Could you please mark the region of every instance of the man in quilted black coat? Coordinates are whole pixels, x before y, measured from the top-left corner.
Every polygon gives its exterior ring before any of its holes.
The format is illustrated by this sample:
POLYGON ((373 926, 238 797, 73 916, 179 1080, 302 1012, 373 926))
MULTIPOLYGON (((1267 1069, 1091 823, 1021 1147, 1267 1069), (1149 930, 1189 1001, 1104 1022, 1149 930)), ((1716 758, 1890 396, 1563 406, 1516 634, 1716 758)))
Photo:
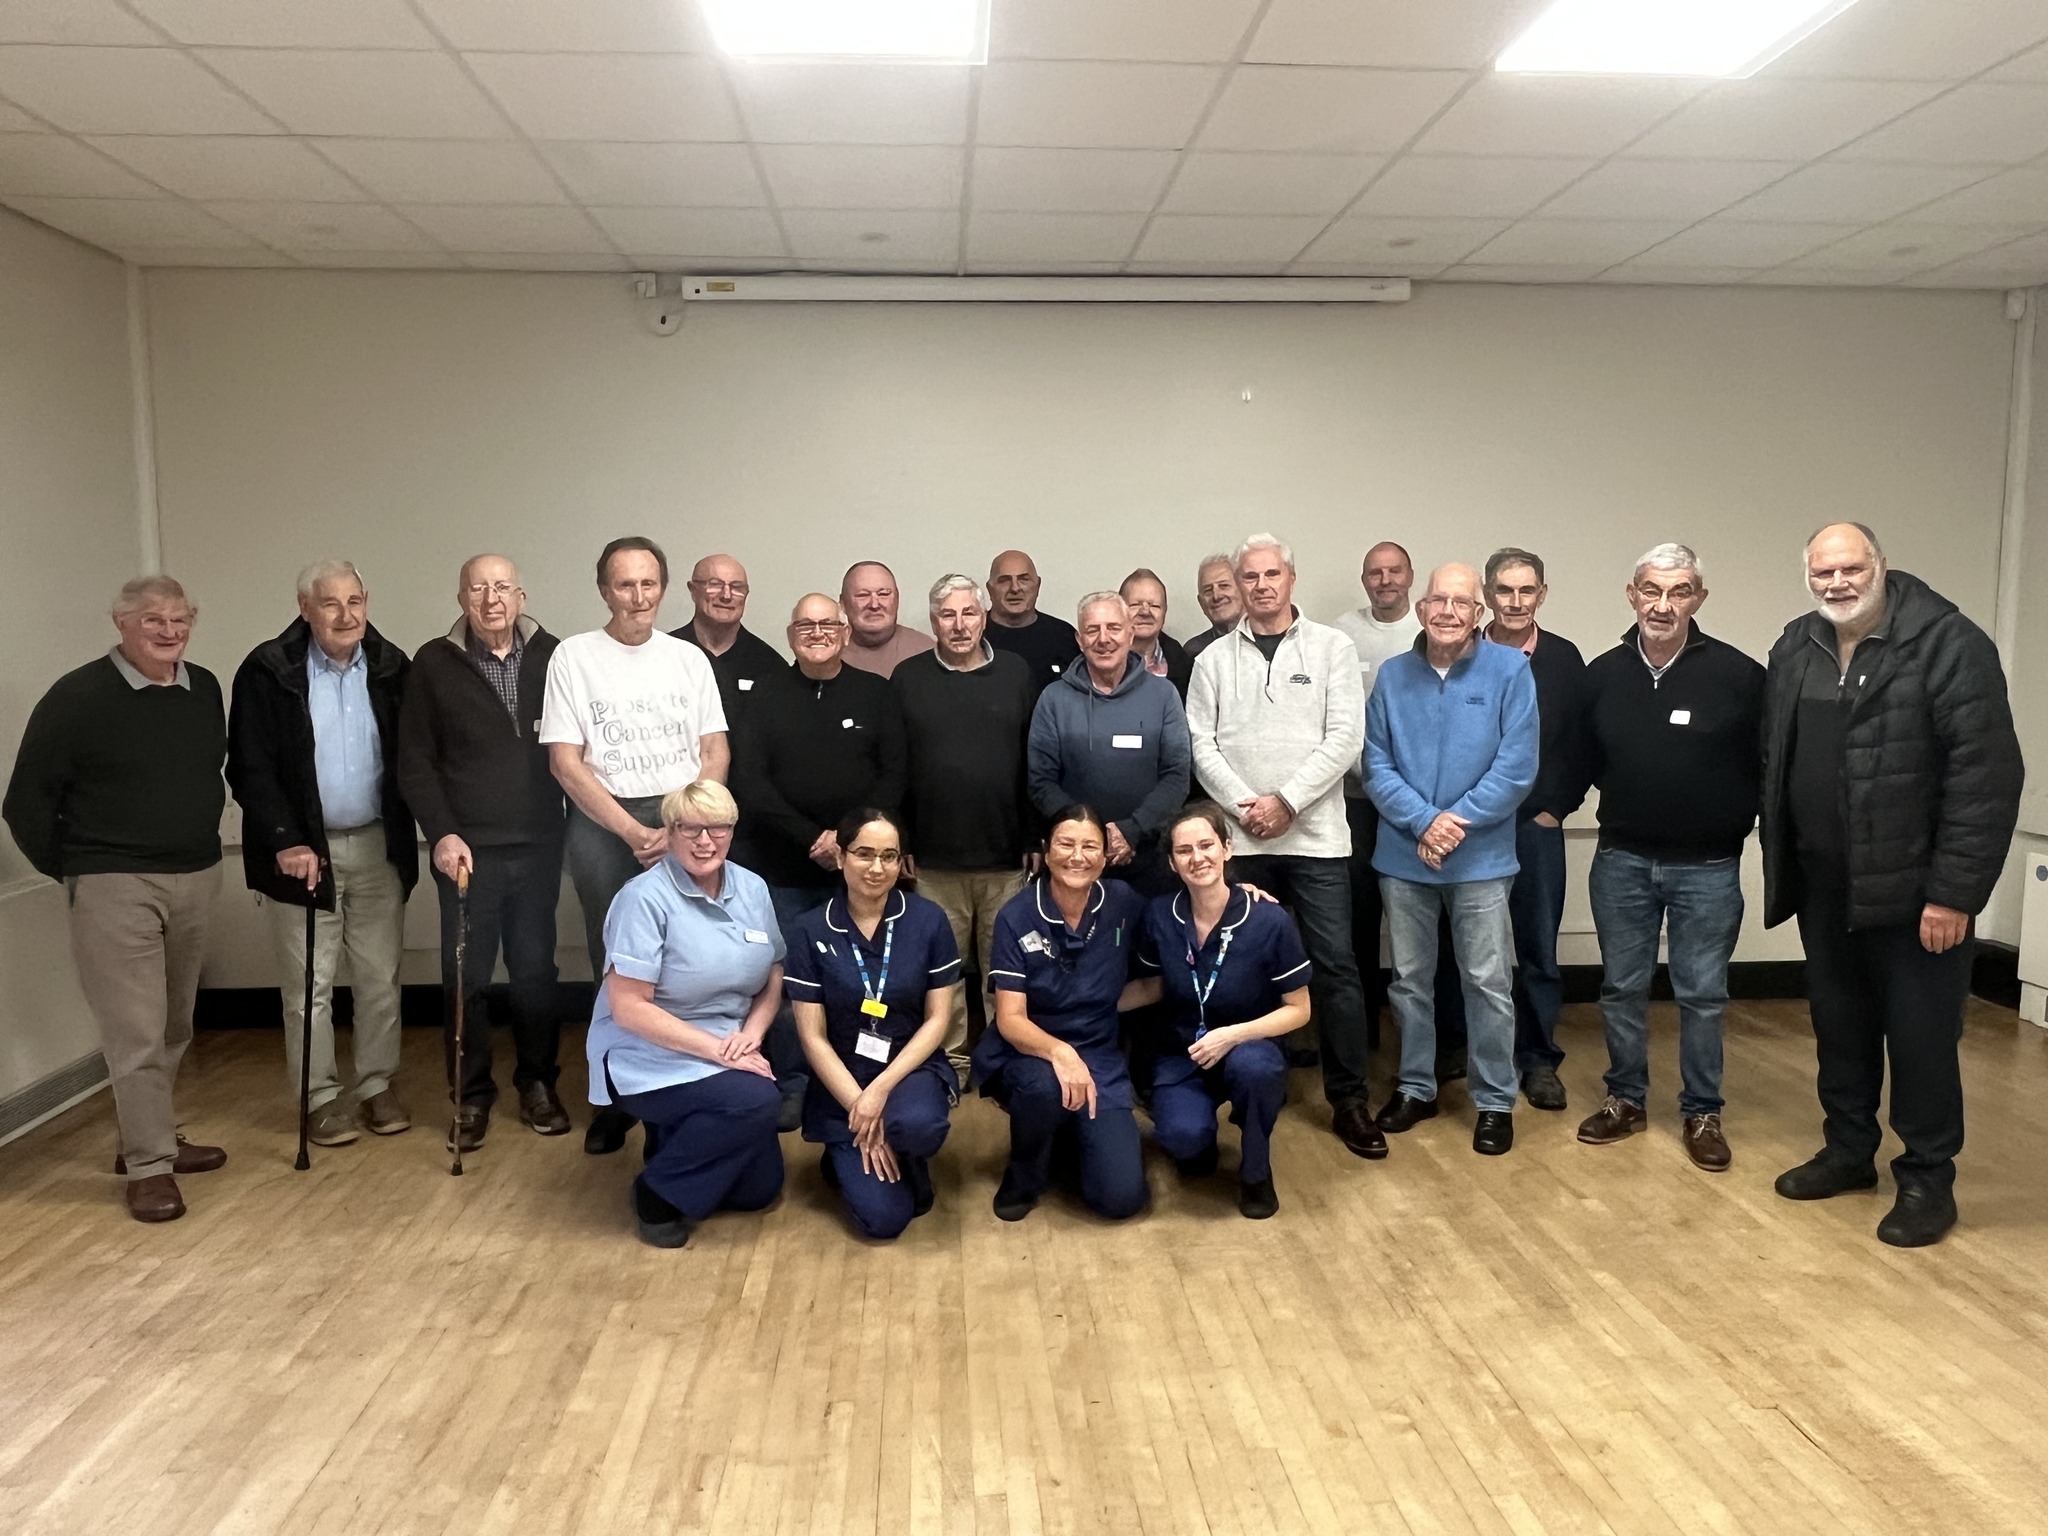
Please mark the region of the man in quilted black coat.
POLYGON ((1964 1141, 1958 1046, 1973 957, 1971 921, 1987 902, 2006 860, 2016 823, 2024 772, 1998 654, 1982 630, 1920 579, 1888 568, 1874 533, 1858 523, 1820 529, 1806 545, 1807 578, 1818 610, 1790 623, 1770 653, 1763 734, 1765 763, 1762 828, 1767 926, 1796 916, 1806 955, 1806 983, 1816 1040, 1825 1146, 1812 1160, 1780 1176, 1775 1189, 1789 1199, 1818 1199, 1875 1186, 1879 1106, 1888 1054, 1892 1074, 1890 1120, 1905 1149, 1892 1163, 1898 1198, 1876 1231, 1882 1242, 1908 1247, 1934 1243, 1955 1223, 1954 1160, 1964 1141))

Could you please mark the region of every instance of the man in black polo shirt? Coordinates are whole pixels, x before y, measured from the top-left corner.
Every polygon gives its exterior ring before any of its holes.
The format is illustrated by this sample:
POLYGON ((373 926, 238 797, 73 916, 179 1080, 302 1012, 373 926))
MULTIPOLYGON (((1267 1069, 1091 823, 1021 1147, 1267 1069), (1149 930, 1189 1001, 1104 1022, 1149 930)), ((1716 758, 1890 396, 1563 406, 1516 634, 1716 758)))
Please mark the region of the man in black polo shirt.
POLYGON ((728 747, 735 757, 756 692, 787 669, 776 649, 743 626, 750 585, 743 565, 727 554, 711 554, 697 561, 686 584, 694 606, 691 621, 671 634, 700 648, 710 661, 727 724, 728 747))
POLYGON ((1078 660, 1079 646, 1075 628, 1058 617, 1040 612, 1037 606, 1041 580, 1030 555, 1018 550, 1007 550, 997 556, 991 565, 988 581, 989 608, 986 635, 991 646, 1022 658, 1030 672, 1035 692, 1041 691, 1078 660))

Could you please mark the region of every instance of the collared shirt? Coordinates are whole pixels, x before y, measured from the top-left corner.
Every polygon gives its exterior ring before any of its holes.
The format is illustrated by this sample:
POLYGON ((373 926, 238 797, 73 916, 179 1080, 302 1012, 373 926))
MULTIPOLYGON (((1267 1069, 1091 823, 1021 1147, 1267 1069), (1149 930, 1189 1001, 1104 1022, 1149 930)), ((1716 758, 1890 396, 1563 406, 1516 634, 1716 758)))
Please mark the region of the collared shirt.
MULTIPOLYGON (((1634 637, 1634 645, 1639 657, 1655 682, 1660 682, 1686 648, 1683 644, 1663 666, 1652 663, 1643 647, 1639 630, 1634 637)), ((1691 633, 1688 629, 1688 640, 1691 633)))
MULTIPOLYGON (((139 690, 154 686, 170 686, 156 683, 145 675, 130 662, 117 646, 108 653, 117 670, 132 689, 139 690)), ((191 684, 186 664, 181 659, 176 668, 174 681, 176 686, 190 691, 191 684)))
POLYGON ((1156 636, 1149 653, 1139 652, 1140 659, 1146 670, 1154 675, 1164 677, 1168 675, 1168 664, 1163 647, 1156 636))
POLYGON ((519 678, 525 643, 524 636, 515 624, 510 649, 502 659, 471 630, 466 629, 468 655, 498 695, 513 719, 517 721, 519 678))
POLYGON ((958 673, 964 673, 976 671, 992 663, 996 650, 988 639, 984 638, 980 645, 977 659, 971 666, 956 666, 951 663, 944 647, 934 646, 932 654, 939 665, 946 670, 958 673))
MULTIPOLYGON (((738 1031, 786 949, 766 884, 756 874, 727 861, 717 897, 706 894, 672 855, 628 882, 613 901, 605 922, 605 947, 613 974, 653 984, 656 1007, 720 1039, 738 1031)), ((586 1038, 591 1102, 610 1103, 605 1074, 619 1093, 629 1095, 700 1080, 730 1068, 649 1041, 615 1022, 609 982, 600 986, 586 1038)))
POLYGON ((1482 632, 1485 638, 1492 643, 1510 645, 1522 651, 1524 655, 1533 656, 1540 638, 1540 627, 1532 621, 1526 639, 1520 642, 1497 641, 1491 632, 1492 625, 1482 632))
POLYGON ((346 663, 334 663, 316 642, 307 646, 308 704, 314 735, 314 758, 323 822, 329 832, 366 826, 381 818, 382 762, 380 735, 369 696, 367 656, 359 643, 346 663))

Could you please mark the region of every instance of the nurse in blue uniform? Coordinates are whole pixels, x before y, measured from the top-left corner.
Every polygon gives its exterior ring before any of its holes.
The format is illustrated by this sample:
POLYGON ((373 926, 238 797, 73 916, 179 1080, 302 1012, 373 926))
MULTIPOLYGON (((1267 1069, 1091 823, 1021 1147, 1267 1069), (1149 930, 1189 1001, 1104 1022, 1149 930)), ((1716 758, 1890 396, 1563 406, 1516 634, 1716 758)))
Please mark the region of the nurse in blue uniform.
POLYGON ((656 1247, 682 1247, 695 1224, 721 1209, 756 1211, 774 1202, 783 1184, 783 1163, 775 1126, 781 1098, 761 1047, 782 991, 784 944, 765 882, 727 860, 738 808, 724 785, 701 779, 668 794, 661 806, 670 846, 661 861, 626 884, 613 901, 604 924, 609 965, 586 1038, 592 1101, 616 1105, 645 1123, 649 1146, 646 1167, 633 1183, 633 1201, 641 1239, 656 1247))
POLYGON ((901 889, 902 832, 893 815, 861 808, 847 815, 836 831, 844 889, 791 926, 784 984, 811 1076, 803 1110, 802 1137, 822 1146, 825 1181, 838 1188, 855 1229, 870 1239, 892 1240, 934 1204, 928 1161, 944 1142, 958 1085, 942 1047, 962 964, 948 918, 934 902, 901 889))
POLYGON ((1004 905, 996 918, 989 967, 996 1016, 974 1051, 975 1074, 982 1092, 1007 1108, 1011 1129, 1010 1159, 994 1201, 995 1215, 1010 1222, 1027 1216, 1047 1187, 1056 1137, 1071 1135, 1078 1146, 1081 1199, 1105 1219, 1124 1219, 1138 1214, 1149 1201, 1126 1059, 1119 1045, 1117 1014, 1137 1002, 1129 996, 1143 899, 1119 881, 1103 879, 1107 830, 1097 812, 1077 805, 1057 813, 1048 836, 1044 873, 1004 905))
POLYGON ((1287 1070, 1280 1038, 1309 1022, 1311 969, 1293 921, 1284 910, 1226 882, 1231 823, 1218 806, 1196 801, 1168 828, 1168 856, 1183 889, 1152 899, 1145 912, 1138 953, 1139 967, 1158 976, 1169 1020, 1168 1038, 1161 1044, 1150 1109, 1158 1142, 1190 1178, 1210 1175, 1217 1167, 1217 1106, 1228 1103, 1232 1122, 1241 1127, 1240 1210, 1247 1218, 1264 1219, 1278 1210, 1270 1163, 1270 1136, 1285 1098, 1287 1070))

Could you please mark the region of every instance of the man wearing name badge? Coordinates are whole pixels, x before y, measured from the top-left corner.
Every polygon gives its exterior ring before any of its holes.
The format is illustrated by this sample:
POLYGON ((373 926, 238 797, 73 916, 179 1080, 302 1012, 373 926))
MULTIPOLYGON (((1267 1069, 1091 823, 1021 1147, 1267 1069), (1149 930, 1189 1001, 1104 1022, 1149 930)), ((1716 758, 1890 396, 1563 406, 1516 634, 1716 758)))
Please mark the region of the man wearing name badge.
POLYGON ((1185 650, 1190 662, 1223 635, 1233 629, 1243 614, 1243 604, 1238 589, 1231 555, 1221 552, 1204 557, 1198 566, 1197 585, 1198 605, 1210 627, 1186 643, 1185 650))
POLYGON ((745 568, 730 555, 712 554, 696 562, 686 586, 694 606, 691 620, 672 635, 701 649, 711 663, 726 720, 729 745, 735 754, 757 689, 786 672, 786 665, 774 647, 745 628, 743 622, 750 588, 745 568))
POLYGON ((1061 676, 1077 658, 1079 646, 1075 628, 1056 616, 1039 612, 1037 605, 1041 579, 1029 554, 1010 549, 998 555, 991 565, 987 584, 991 605, 986 637, 995 648, 1019 656, 1031 671, 1035 688, 1041 691, 1061 676))
MULTIPOLYGON (((597 560, 597 587, 611 616, 605 626, 561 640, 549 664, 539 740, 548 746, 550 769, 570 801, 563 857, 583 915, 592 974, 601 980, 607 972, 604 924, 613 899, 626 882, 660 862, 669 845, 660 810, 662 797, 699 779, 724 783, 729 766, 726 724, 715 675, 703 651, 656 628, 670 576, 665 554, 652 540, 634 535, 609 542, 597 560)), ((612 1104, 602 1081, 592 1081, 589 1091, 599 1110, 586 1134, 585 1151, 606 1154, 621 1148, 633 1119, 612 1104)))
POLYGON ((1179 698, 1184 702, 1192 672, 1192 661, 1186 649, 1165 631, 1169 602, 1165 585, 1155 572, 1141 567, 1126 577, 1117 590, 1128 606, 1130 617, 1130 649, 1150 673, 1168 681, 1179 698))
POLYGON ((1232 564, 1247 615, 1227 637, 1203 651, 1195 663, 1186 706, 1196 778, 1243 830, 1232 877, 1252 882, 1291 904, 1314 971, 1311 992, 1325 1090, 1335 1134, 1355 1156, 1384 1158, 1388 1146, 1366 1103, 1368 1051, 1364 993, 1352 949, 1348 833, 1341 783, 1363 749, 1364 725, 1355 651, 1341 631, 1303 618, 1292 602, 1296 576, 1291 550, 1270 534, 1256 534, 1240 545, 1232 564))
POLYGON ((1582 777, 1600 790, 1598 844, 1587 886, 1602 959, 1601 1006, 1610 1061, 1604 1103, 1577 1130, 1580 1142, 1613 1145, 1647 1128, 1649 1065, 1647 1007, 1662 931, 1668 927, 1668 970, 1679 1016, 1681 1141, 1693 1164, 1707 1172, 1724 1171, 1733 1158, 1722 1124, 1723 1023, 1729 965, 1742 922, 1741 855, 1760 803, 1760 726, 1765 670, 1750 657, 1701 631, 1694 617, 1709 595, 1699 558, 1683 544, 1665 543, 1648 550, 1636 564, 1624 592, 1637 620, 1618 645, 1587 664, 1582 777))
POLYGON ((904 660, 931 651, 934 639, 898 623, 900 593, 893 572, 882 562, 867 561, 855 563, 844 574, 839 600, 851 626, 843 656, 844 665, 888 679, 904 660))

